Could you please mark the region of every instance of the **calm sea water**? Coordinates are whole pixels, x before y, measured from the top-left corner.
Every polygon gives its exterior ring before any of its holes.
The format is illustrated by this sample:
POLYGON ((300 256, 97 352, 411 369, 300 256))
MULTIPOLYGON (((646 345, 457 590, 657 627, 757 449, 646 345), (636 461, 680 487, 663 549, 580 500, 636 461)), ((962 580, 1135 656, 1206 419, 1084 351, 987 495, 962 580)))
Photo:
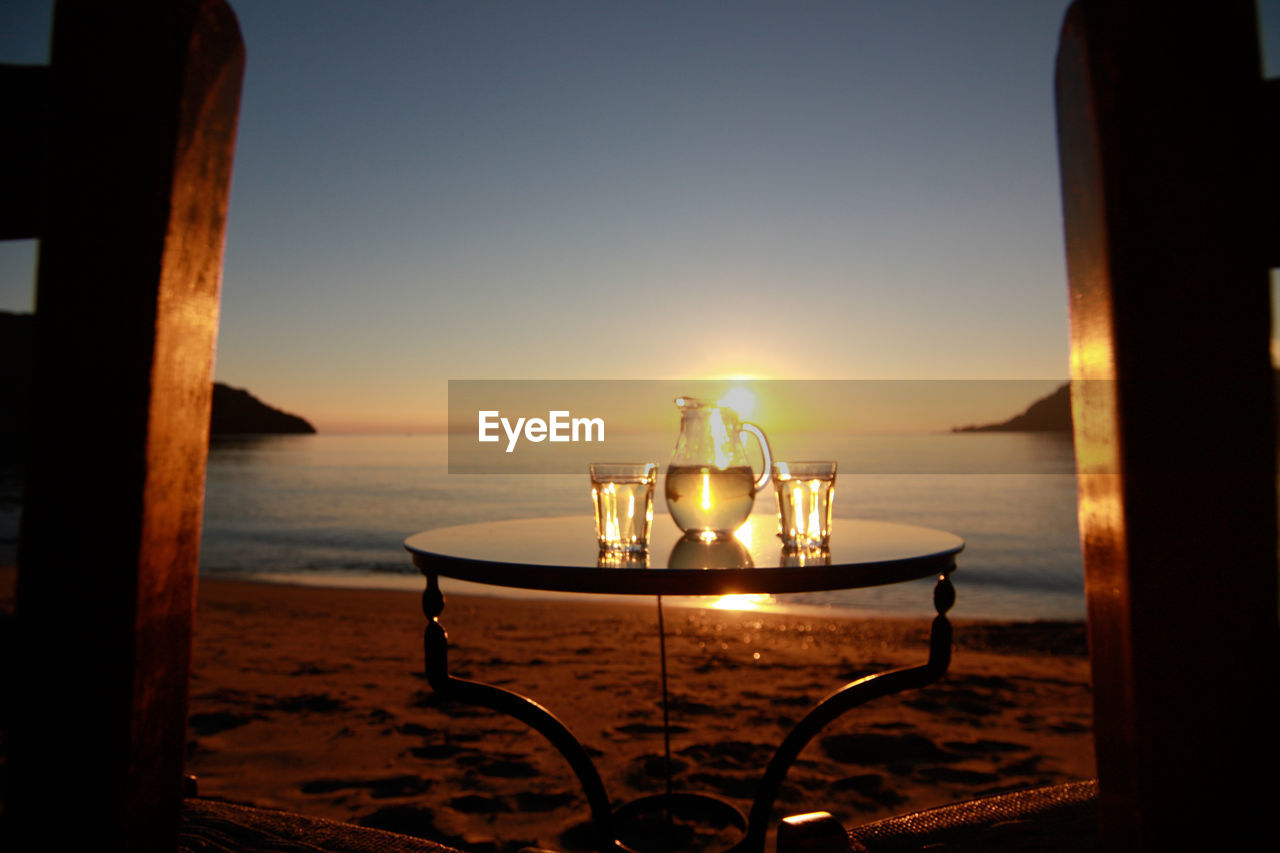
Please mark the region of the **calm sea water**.
MULTIPOLYGON (((422 589, 422 580, 401 546, 405 536, 421 530, 474 521, 591 513, 587 475, 449 475, 445 436, 313 436, 250 437, 214 442, 209 459, 201 571, 205 574, 249 573, 314 583, 422 589)), ((837 516, 890 520, 939 528, 961 535, 967 544, 954 577, 959 596, 952 615, 963 618, 1084 619, 1083 578, 1076 521, 1074 465, 1070 440, 1067 436, 1006 433, 891 436, 830 436, 806 449, 806 455, 841 460, 836 503, 837 516)), ((773 606, 901 614, 929 614, 931 580, 868 590, 781 596, 773 606)), ((520 592, 456 585, 454 591, 515 595, 520 592)), ((773 511, 771 492, 757 497, 757 511, 773 511)), ((654 518, 666 511, 659 491, 654 518)))

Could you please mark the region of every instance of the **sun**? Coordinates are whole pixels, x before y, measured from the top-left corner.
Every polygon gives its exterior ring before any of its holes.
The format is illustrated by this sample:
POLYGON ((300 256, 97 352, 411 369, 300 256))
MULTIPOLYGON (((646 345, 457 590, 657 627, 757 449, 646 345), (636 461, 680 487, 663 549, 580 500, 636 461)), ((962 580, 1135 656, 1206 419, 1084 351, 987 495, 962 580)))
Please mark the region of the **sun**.
POLYGON ((757 403, 755 394, 744 385, 739 384, 732 387, 717 401, 718 405, 725 406, 733 410, 742 418, 749 418, 754 415, 757 403))

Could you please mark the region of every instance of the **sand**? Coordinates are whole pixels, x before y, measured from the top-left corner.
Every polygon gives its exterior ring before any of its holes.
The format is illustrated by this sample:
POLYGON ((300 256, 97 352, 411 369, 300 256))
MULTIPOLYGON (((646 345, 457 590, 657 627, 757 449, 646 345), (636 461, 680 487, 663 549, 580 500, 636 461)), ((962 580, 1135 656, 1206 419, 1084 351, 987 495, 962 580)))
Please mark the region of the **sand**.
MULTIPOLYGON (((526 844, 574 851, 591 845, 585 800, 567 763, 538 734, 495 712, 439 704, 423 676, 420 596, 405 592, 326 589, 202 579, 194 651, 188 770, 199 777, 199 795, 280 808, 417 834, 472 849, 515 850, 526 844)), ((983 794, 1094 776, 1089 673, 1083 628, 1079 623, 986 623, 958 621, 950 674, 936 685, 874 701, 836 721, 806 748, 787 778, 774 817, 825 808, 847 825, 983 794)), ((675 789, 717 794, 748 810, 758 777, 785 733, 816 701, 844 683, 875 671, 924 662, 929 621, 732 612, 667 606, 665 612, 675 789)), ((441 619, 450 635, 450 663, 453 674, 483 680, 532 696, 560 717, 587 747, 615 805, 665 788, 655 600, 620 605, 580 601, 526 601, 450 596, 441 619)), ((714 827, 685 828, 698 844, 713 843, 714 827)))

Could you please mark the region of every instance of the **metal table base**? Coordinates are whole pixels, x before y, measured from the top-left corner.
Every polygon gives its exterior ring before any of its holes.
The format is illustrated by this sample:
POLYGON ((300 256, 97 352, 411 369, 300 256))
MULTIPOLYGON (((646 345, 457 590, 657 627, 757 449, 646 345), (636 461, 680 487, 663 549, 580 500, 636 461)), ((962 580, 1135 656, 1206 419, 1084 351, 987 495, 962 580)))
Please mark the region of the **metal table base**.
POLYGON ((801 751, 821 730, 842 715, 872 699, 927 685, 942 677, 949 666, 953 631, 946 615, 955 602, 955 591, 947 572, 939 576, 932 595, 937 614, 932 623, 927 663, 881 672, 850 682, 818 702, 783 740, 766 767, 749 813, 745 818, 732 805, 714 796, 692 793, 665 793, 632 801, 613 810, 603 782, 585 747, 555 715, 534 700, 497 686, 452 676, 448 670, 448 638, 439 620, 445 601, 436 573, 423 569, 427 583, 421 604, 428 623, 424 631, 425 673, 431 687, 443 700, 491 709, 519 720, 545 737, 566 759, 582 787, 590 809, 598 849, 601 853, 636 852, 618 839, 618 827, 640 814, 670 808, 696 806, 724 816, 743 830, 742 838, 725 853, 763 853, 774 803, 789 770, 801 751))

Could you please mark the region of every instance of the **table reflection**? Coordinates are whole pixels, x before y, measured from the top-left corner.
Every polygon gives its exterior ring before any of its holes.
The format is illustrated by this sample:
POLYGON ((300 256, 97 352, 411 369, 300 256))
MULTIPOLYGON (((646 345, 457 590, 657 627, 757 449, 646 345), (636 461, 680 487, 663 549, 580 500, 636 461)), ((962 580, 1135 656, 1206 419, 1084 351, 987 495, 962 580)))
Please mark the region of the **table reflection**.
POLYGON ((684 537, 677 541, 670 554, 667 564, 669 568, 680 569, 752 568, 754 566, 749 549, 738 539, 734 537, 709 541, 688 537, 684 537))
POLYGON ((597 562, 598 568, 623 569, 647 569, 649 565, 649 556, 647 550, 638 552, 622 551, 612 551, 600 550, 597 562))
POLYGON ((779 561, 781 566, 788 567, 823 566, 831 566, 831 553, 829 548, 818 546, 802 546, 798 547, 782 546, 779 561))

